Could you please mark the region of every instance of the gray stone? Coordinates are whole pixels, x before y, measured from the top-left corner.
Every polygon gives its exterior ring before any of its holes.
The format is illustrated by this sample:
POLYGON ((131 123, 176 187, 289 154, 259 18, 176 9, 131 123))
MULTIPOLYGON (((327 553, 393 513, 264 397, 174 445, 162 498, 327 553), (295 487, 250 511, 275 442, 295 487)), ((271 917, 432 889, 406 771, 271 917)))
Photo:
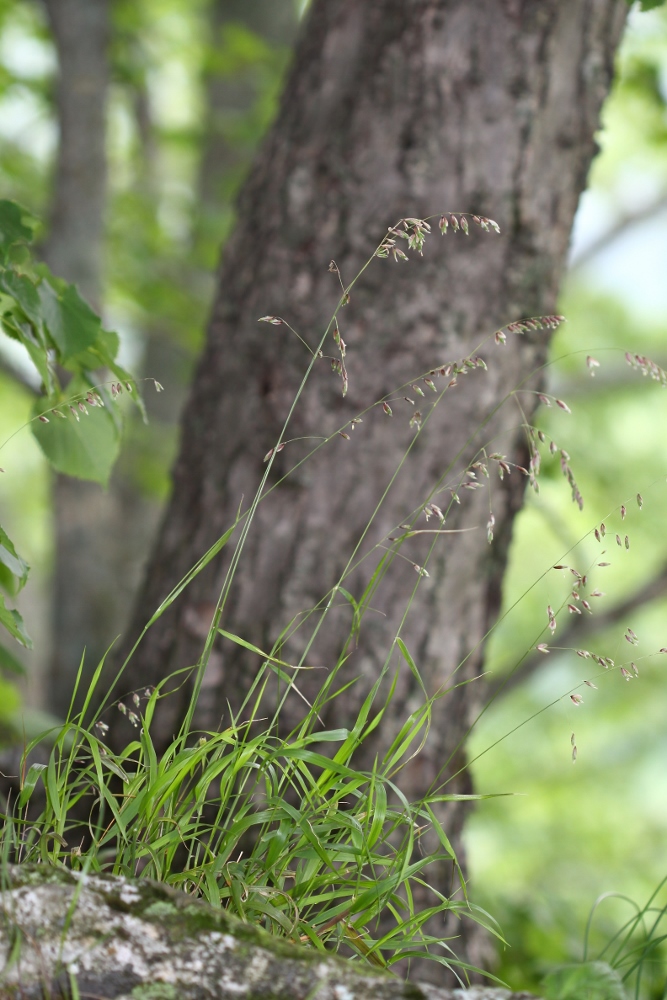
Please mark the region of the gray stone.
POLYGON ((109 875, 87 875, 39 866, 17 866, 4 869, 0 897, 0 999, 5 1000, 55 1000, 79 995, 82 1000, 282 1000, 482 1000, 528 1000, 528 995, 484 987, 452 991, 427 984, 407 983, 386 973, 377 973, 360 964, 281 940, 193 897, 147 879, 131 880, 109 875))

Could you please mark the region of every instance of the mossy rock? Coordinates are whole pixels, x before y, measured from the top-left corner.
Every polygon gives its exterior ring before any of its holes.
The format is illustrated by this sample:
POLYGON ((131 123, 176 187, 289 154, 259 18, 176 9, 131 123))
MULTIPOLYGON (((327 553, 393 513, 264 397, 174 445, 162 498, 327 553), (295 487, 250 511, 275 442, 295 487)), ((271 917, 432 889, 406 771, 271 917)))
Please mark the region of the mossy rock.
POLYGON ((396 976, 273 936, 195 898, 148 879, 127 879, 108 875, 75 873, 45 865, 5 867, 0 874, 0 1000, 69 1000, 74 996, 96 996, 111 1000, 349 1000, 520 1000, 519 995, 493 988, 479 987, 466 991, 403 981, 396 976))

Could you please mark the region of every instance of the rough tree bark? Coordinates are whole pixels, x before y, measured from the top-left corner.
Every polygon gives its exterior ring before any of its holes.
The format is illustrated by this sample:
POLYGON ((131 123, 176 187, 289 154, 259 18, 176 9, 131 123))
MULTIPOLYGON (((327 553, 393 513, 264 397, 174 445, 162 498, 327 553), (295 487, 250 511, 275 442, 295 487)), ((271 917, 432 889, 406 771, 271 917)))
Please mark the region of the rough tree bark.
MULTIPOLYGON (((349 282, 392 222, 402 217, 466 210, 499 220, 503 235, 432 236, 423 260, 372 262, 340 316, 351 384, 345 400, 326 360, 320 363, 297 408, 287 438, 327 434, 411 377, 468 355, 485 335, 516 318, 554 313, 573 218, 594 151, 600 107, 612 80, 614 54, 628 10, 623 0, 315 0, 304 27, 278 115, 240 197, 237 228, 226 249, 205 349, 186 410, 172 496, 138 601, 131 640, 172 586, 232 522, 237 508, 253 496, 308 359, 303 346, 282 328, 256 323, 266 312, 284 317, 314 345, 340 295, 328 265, 332 256, 349 282)), ((338 437, 260 505, 222 626, 267 649, 290 619, 319 602, 338 578, 415 431, 407 425, 414 409, 400 392, 391 420, 376 407, 346 440, 338 437)), ((513 518, 522 504, 525 479, 514 471, 500 483, 493 471, 491 502, 496 521, 494 544, 486 544, 489 490, 463 491, 446 527, 476 529, 439 540, 401 631, 430 695, 455 680, 473 680, 481 672, 484 635, 497 616, 513 518)), ((548 333, 538 332, 484 348, 488 369, 463 376, 433 413, 396 478, 361 548, 368 553, 423 503, 452 463, 447 482, 456 481, 481 444, 526 465, 525 437, 514 403, 494 409, 512 388, 540 389, 541 378, 529 375, 546 360, 548 333)), ((424 560, 429 542, 416 537, 405 543, 373 596, 373 605, 341 678, 361 680, 328 707, 327 724, 348 724, 386 657, 416 580, 413 566, 424 560)), ((225 550, 148 634, 123 677, 123 690, 144 687, 197 660, 228 561, 225 550)), ((461 745, 484 696, 480 682, 461 687, 436 703, 429 742, 400 779, 415 798, 466 764, 461 745)), ((213 654, 196 724, 215 728, 246 691, 258 662, 239 646, 221 645, 213 654)), ((384 718, 380 741, 385 742, 422 696, 412 676, 397 660, 398 690, 384 718)), ((351 617, 340 611, 314 643, 309 662, 335 664, 351 617)), ((188 688, 161 701, 153 729, 159 746, 169 740, 183 714, 188 688)), ((276 457, 270 483, 300 460, 309 442, 293 442, 276 457)), ((463 806, 450 802, 439 815, 460 853, 463 806)), ((347 579, 346 587, 358 598, 377 561, 377 555, 347 579)), ((306 644, 300 629, 283 649, 284 658, 295 663, 306 644)), ((300 688, 310 694, 322 679, 316 672, 300 674, 300 688)), ((111 716, 114 743, 130 733, 117 712, 111 716)), ((444 867, 430 878, 447 895, 452 871, 444 867)), ((297 699, 286 708, 285 732, 303 712, 297 699)), ((470 791, 470 778, 462 771, 445 791, 470 791)), ((535 410, 536 396, 520 396, 527 420, 535 410)), ((361 763, 370 766, 379 745, 362 750, 361 763)), ((412 971, 420 978, 438 974, 437 967, 412 971)), ((431 498, 446 508, 450 494, 431 498)), ((477 958, 473 941, 466 957, 477 958)))

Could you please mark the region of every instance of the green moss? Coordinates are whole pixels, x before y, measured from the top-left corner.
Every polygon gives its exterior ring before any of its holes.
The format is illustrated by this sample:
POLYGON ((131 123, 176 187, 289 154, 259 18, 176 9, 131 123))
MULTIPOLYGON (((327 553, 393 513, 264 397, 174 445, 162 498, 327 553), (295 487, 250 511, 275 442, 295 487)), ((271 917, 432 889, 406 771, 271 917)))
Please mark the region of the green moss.
POLYGON ((178 1000, 178 995, 176 989, 172 984, 166 983, 154 983, 136 986, 132 991, 131 996, 137 1000, 178 1000))
MULTIPOLYGON (((136 891, 136 899, 124 895, 115 878, 95 873, 95 891, 100 891, 109 906, 161 926, 173 942, 196 937, 204 932, 229 933, 236 942, 235 957, 241 960, 253 948, 262 948, 275 957, 299 962, 302 969, 326 961, 343 970, 349 971, 349 964, 340 957, 273 936, 262 928, 243 922, 234 916, 210 906, 203 900, 198 900, 169 886, 143 879, 127 880, 127 885, 136 891)), ((11 868, 5 881, 13 887, 57 884, 70 887, 80 886, 80 880, 66 870, 44 865, 25 865, 11 868)), ((173 986, 167 982, 136 985, 131 995, 138 1000, 177 1000, 173 986)), ((408 989, 405 995, 410 1000, 422 1000, 422 991, 408 989)), ((291 1000, 291 992, 286 986, 285 1000, 291 1000)), ((249 995, 247 1000, 264 1000, 249 995)), ((387 973, 387 979, 394 978, 387 973)))
POLYGON ((173 903, 163 900, 156 900, 145 907, 142 911, 142 916, 147 919, 153 920, 166 921, 175 916, 178 912, 173 903))
POLYGON ((25 864, 9 867, 9 876, 6 872, 2 873, 3 880, 7 880, 13 889, 21 887, 34 887, 51 884, 76 885, 75 880, 71 873, 64 869, 60 869, 50 865, 25 864))

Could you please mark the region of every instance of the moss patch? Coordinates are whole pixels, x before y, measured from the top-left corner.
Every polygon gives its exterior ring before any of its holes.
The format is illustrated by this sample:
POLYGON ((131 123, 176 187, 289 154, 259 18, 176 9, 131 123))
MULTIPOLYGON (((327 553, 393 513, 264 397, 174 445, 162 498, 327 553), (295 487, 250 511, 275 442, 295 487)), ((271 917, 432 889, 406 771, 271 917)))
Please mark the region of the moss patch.
POLYGON ((176 989, 172 984, 166 983, 155 983, 136 986, 132 991, 131 996, 137 1000, 178 1000, 178 994, 176 989))

